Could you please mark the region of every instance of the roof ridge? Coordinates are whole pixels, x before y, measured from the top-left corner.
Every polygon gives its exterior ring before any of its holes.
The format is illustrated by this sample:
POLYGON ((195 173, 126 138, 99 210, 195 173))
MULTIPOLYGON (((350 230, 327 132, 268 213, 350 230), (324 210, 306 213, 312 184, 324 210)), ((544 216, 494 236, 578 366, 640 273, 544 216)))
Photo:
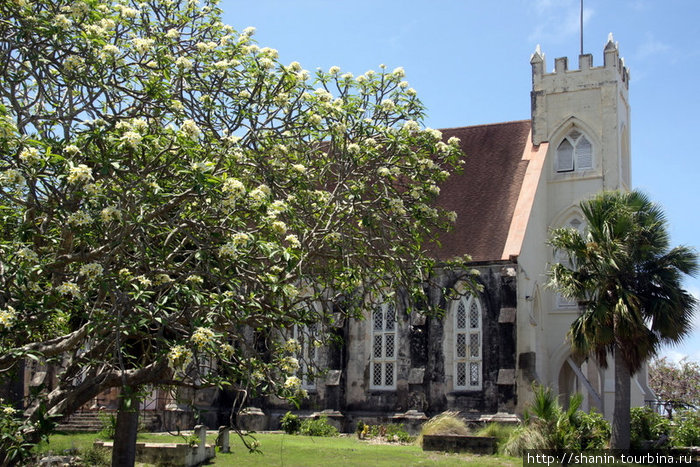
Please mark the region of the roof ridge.
POLYGON ((504 122, 500 122, 483 124, 463 126, 457 127, 441 128, 438 130, 453 130, 473 128, 492 126, 506 125, 518 123, 522 123, 531 122, 531 119, 524 119, 522 120, 516 120, 504 122))

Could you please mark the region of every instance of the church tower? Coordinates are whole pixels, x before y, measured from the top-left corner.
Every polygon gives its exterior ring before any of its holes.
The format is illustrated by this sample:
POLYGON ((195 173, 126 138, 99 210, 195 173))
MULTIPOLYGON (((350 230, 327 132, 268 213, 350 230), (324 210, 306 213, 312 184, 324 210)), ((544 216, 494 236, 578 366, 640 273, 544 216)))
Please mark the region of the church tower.
MULTIPOLYGON (((583 409, 596 408, 611 418, 614 394, 612 369, 602 370, 592 359, 580 360, 573 356, 566 338, 569 328, 579 312, 578 305, 547 287, 549 267, 554 263, 568 261, 563 255, 556 255, 547 243, 551 229, 562 227, 585 229, 584 220, 579 207, 580 202, 603 190, 631 190, 630 138, 629 71, 620 57, 618 45, 610 34, 603 50, 603 65, 594 66, 592 54, 580 55, 578 69, 569 69, 567 58, 556 58, 553 72, 547 72, 545 56, 538 46, 530 61, 532 70, 531 115, 531 141, 541 158, 530 162, 538 162, 539 174, 530 219, 518 262, 520 274, 518 304, 520 311, 518 334, 518 352, 526 361, 535 362, 535 374, 519 380, 519 407, 529 400, 528 387, 533 379, 554 389, 563 404, 571 394, 578 392, 584 395, 583 409)), ((646 385, 646 375, 643 370, 632 385, 632 405, 642 405, 651 394, 646 385)))
POLYGON ((531 59, 532 71, 532 141, 535 146, 547 141, 557 157, 551 160, 555 180, 581 178, 602 177, 603 189, 616 189, 629 190, 631 186, 629 136, 630 124, 629 87, 629 72, 619 54, 618 46, 610 33, 604 49, 604 66, 593 67, 593 56, 589 54, 579 55, 579 69, 569 70, 567 57, 556 58, 554 72, 546 73, 545 57, 538 47, 531 59))

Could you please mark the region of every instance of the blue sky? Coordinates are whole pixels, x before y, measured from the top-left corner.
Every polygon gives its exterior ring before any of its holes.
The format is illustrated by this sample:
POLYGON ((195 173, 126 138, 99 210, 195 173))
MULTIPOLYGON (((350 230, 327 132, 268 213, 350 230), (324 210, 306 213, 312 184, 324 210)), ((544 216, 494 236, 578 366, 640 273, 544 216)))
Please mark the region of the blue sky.
MULTIPOLYGON (((248 26, 257 27, 256 39, 260 45, 278 49, 283 64, 296 60, 309 70, 338 66, 357 75, 385 63, 389 69, 403 65, 408 79, 427 108, 426 126, 441 128, 526 119, 530 118, 531 69, 528 61, 538 43, 547 57, 547 69, 552 71, 554 58, 568 56, 571 69, 578 66, 579 42, 579 0, 372 0, 339 1, 335 0, 223 0, 224 21, 240 30, 248 26)), ((602 53, 609 31, 613 33, 632 75, 630 80, 632 168, 633 185, 662 205, 668 217, 673 245, 684 244, 700 250, 700 220, 695 206, 700 199, 700 172, 692 161, 700 155, 695 145, 700 127, 700 94, 697 82, 700 71, 700 3, 696 0, 615 0, 584 0, 584 52, 593 54, 594 66, 602 65, 602 53)), ((700 362, 700 313, 696 314, 694 333, 681 345, 660 352, 678 361, 683 355, 700 362)), ((687 289, 700 298, 700 278, 686 280, 687 289)))

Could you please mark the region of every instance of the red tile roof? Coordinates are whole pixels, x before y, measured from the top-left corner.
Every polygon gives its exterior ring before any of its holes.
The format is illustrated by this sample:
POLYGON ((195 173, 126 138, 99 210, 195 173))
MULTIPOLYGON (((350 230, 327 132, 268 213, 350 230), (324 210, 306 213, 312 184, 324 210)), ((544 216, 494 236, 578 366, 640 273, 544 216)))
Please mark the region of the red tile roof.
POLYGON ((460 138, 462 149, 466 155, 462 174, 453 174, 442 186, 436 203, 447 210, 456 211, 458 218, 451 232, 439 234, 440 246, 431 250, 436 258, 446 260, 466 253, 472 256, 473 261, 487 261, 500 260, 504 250, 515 208, 529 161, 522 158, 528 141, 531 124, 530 120, 440 130, 446 140, 453 136, 460 138))

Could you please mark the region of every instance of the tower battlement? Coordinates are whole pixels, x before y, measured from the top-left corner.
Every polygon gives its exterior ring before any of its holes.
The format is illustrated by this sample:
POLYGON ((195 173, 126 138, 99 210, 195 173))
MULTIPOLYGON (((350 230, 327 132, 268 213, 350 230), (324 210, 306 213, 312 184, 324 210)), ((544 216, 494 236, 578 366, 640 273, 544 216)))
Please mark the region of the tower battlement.
POLYGON ((610 33, 604 49, 604 63, 602 67, 593 67, 593 54, 587 54, 579 55, 579 69, 568 70, 568 57, 555 58, 555 66, 553 72, 547 74, 545 55, 541 50, 539 44, 531 57, 533 87, 541 80, 555 77, 562 74, 584 72, 590 70, 616 70, 620 80, 624 83, 625 88, 629 88, 629 69, 625 66, 624 59, 620 57, 618 43, 614 41, 612 33, 610 33))

